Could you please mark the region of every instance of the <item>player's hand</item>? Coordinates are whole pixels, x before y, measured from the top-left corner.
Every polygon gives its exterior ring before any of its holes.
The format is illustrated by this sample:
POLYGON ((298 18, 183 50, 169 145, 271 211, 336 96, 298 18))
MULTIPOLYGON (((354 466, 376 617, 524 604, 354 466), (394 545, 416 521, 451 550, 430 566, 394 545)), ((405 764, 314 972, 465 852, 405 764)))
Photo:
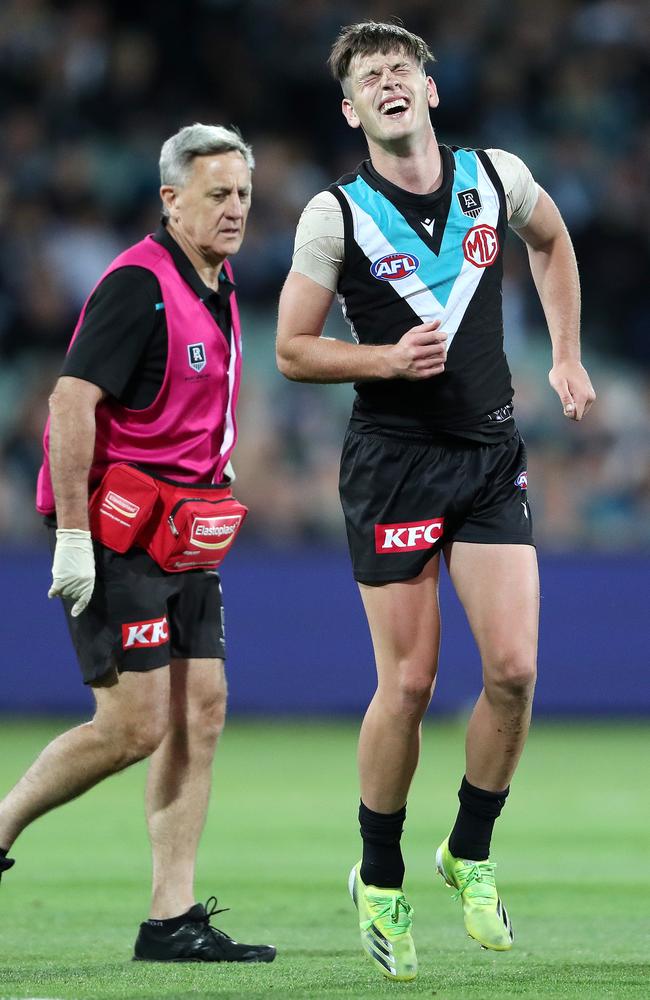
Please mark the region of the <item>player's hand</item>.
POLYGON ((563 362, 553 366, 549 374, 549 382, 558 395, 562 404, 564 414, 567 418, 580 421, 586 414, 595 400, 596 395, 587 372, 579 362, 563 362))
POLYGON ((446 342, 448 336, 440 328, 441 324, 440 319, 415 326, 408 330, 397 343, 390 348, 388 359, 390 371, 389 378, 402 378, 410 380, 421 380, 440 374, 444 371, 447 354, 446 342))
POLYGON ((56 546, 52 569, 53 582, 48 593, 49 599, 58 596, 75 602, 71 610, 72 616, 77 617, 84 611, 91 598, 95 581, 95 565, 92 541, 90 532, 79 529, 56 529, 56 546))

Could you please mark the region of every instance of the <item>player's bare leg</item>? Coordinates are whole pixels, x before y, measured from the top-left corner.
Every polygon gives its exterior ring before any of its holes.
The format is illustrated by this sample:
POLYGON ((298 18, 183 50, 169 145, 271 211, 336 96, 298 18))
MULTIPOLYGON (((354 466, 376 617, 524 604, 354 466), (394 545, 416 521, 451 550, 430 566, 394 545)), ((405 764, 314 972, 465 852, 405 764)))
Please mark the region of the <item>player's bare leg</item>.
POLYGON ((417 578, 374 586, 359 584, 371 633, 377 668, 378 686, 362 723, 358 754, 362 801, 371 809, 380 813, 392 813, 404 806, 419 756, 421 722, 430 701, 436 676, 440 638, 440 622, 438 606, 439 556, 434 556, 417 578))
POLYGON ((105 686, 92 686, 97 705, 93 719, 58 736, 49 744, 0 804, 0 847, 8 850, 21 832, 33 821, 50 810, 78 796, 106 777, 151 754, 159 744, 167 728, 169 693, 169 667, 164 667, 145 673, 125 672, 118 676, 114 671, 106 680, 105 686))
POLYGON ((226 701, 226 685, 223 661, 211 659, 171 660, 171 691, 169 725, 165 738, 151 758, 147 783, 146 802, 147 821, 153 856, 153 884, 151 918, 166 919, 186 912, 194 903, 194 876, 196 855, 205 820, 211 784, 212 763, 217 742, 225 721, 226 701))
POLYGON ((359 764, 361 787, 359 818, 363 843, 363 859, 350 873, 349 888, 358 913, 362 946, 383 974, 402 981, 413 980, 417 973, 417 957, 411 933, 412 909, 402 890, 404 867, 400 845, 407 796, 419 756, 421 722, 431 697, 436 675, 440 633, 438 602, 439 556, 434 556, 418 578, 374 586, 360 585, 376 658, 378 686, 362 725, 359 743, 359 764))
POLYGON ((460 808, 450 836, 439 846, 436 857, 439 872, 462 900, 465 926, 469 934, 489 949, 509 950, 515 938, 508 913, 498 895, 494 877, 495 865, 488 860, 493 826, 503 806, 528 733, 536 673, 539 590, 536 555, 533 546, 455 543, 448 546, 445 553, 452 581, 466 612, 482 658, 484 685, 469 722, 466 741, 466 772, 459 791, 460 808))
POLYGON ((469 722, 466 744, 467 779, 474 786, 494 792, 506 789, 514 773, 528 734, 535 681, 539 604, 539 583, 535 548, 527 545, 497 545, 456 542, 449 546, 446 553, 450 575, 465 611, 480 652, 483 666, 484 686, 469 722))

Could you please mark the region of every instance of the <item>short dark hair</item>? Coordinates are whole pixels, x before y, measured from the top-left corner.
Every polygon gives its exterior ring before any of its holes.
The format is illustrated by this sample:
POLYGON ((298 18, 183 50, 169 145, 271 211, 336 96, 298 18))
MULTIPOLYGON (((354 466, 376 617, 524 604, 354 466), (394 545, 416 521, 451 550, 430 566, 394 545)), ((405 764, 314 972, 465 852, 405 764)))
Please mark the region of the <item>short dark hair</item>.
POLYGON ((435 61, 433 55, 422 38, 410 32, 402 24, 370 21, 365 21, 343 27, 331 50, 328 62, 333 77, 341 83, 348 77, 351 63, 356 56, 377 53, 386 54, 395 50, 401 50, 420 64, 423 70, 427 61, 435 61))

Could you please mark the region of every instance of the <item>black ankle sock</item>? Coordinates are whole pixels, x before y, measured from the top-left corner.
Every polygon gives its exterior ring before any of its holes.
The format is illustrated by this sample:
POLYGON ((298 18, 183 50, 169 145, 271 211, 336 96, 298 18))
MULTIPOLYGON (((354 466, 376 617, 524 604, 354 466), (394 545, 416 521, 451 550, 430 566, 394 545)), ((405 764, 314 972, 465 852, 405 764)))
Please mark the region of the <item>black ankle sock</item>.
POLYGON ((0 858, 6 858, 6 857, 8 853, 8 849, 3 849, 5 848, 0 847, 0 858))
POLYGON ((360 830, 363 842, 363 854, 360 872, 363 884, 389 888, 400 887, 403 882, 405 869, 400 846, 400 840, 406 813, 406 806, 396 812, 389 814, 378 813, 368 809, 361 801, 359 809, 360 830))
POLYGON ((171 918, 162 919, 149 919, 146 924, 158 929, 162 933, 170 933, 175 931, 181 926, 187 922, 187 915, 189 911, 185 911, 184 913, 171 918))
POLYGON ((497 792, 493 792, 473 787, 464 776, 458 794, 460 808, 449 841, 449 850, 454 857, 478 861, 487 860, 489 856, 491 838, 494 824, 502 809, 510 788, 497 792))

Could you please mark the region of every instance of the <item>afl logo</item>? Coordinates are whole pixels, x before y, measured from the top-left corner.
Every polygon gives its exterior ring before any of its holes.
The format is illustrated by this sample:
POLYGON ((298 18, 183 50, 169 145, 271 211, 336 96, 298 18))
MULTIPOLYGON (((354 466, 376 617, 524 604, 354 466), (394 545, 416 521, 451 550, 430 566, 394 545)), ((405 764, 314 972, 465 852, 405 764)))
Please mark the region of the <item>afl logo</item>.
POLYGON ((388 281, 394 281, 399 280, 417 271, 420 265, 418 258, 414 255, 405 253, 393 253, 373 262, 370 269, 373 276, 381 280, 388 281))
POLYGON ((499 242, 496 230, 488 224, 482 224, 469 230, 463 241, 463 251, 466 260, 478 268, 483 268, 493 264, 499 253, 499 242))
POLYGON ((515 481, 514 480, 514 485, 519 487, 522 490, 527 490, 527 469, 519 474, 515 481))

